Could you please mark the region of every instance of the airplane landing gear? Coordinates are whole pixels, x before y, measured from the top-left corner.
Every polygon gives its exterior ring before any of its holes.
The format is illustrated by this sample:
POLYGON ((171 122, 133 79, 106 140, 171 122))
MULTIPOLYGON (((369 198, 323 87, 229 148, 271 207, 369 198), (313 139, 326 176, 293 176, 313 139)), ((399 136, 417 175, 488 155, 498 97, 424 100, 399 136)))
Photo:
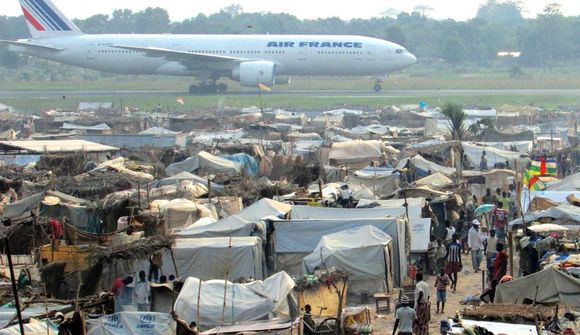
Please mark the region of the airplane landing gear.
POLYGON ((214 94, 225 93, 227 90, 227 85, 223 83, 217 83, 213 81, 209 82, 203 82, 198 85, 197 84, 193 84, 189 86, 189 93, 192 94, 214 94))
POLYGON ((378 93, 379 92, 382 90, 382 84, 381 86, 382 81, 381 79, 377 79, 375 82, 374 87, 373 86, 374 91, 378 93))

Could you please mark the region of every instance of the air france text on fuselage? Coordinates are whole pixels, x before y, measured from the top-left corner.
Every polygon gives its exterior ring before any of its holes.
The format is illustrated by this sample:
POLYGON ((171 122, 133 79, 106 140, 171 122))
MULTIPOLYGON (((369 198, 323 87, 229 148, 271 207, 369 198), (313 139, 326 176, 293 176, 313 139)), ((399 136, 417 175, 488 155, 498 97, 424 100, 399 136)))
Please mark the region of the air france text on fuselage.
POLYGON ((289 48, 298 47, 321 48, 362 48, 363 43, 359 42, 309 42, 303 41, 299 42, 285 41, 281 42, 271 41, 268 42, 266 47, 289 48))

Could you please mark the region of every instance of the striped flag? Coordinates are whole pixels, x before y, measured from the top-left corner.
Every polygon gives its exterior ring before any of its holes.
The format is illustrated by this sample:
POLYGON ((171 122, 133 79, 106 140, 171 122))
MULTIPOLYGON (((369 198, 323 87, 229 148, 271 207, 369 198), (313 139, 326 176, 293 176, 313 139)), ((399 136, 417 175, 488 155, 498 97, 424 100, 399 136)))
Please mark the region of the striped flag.
POLYGON ((532 161, 529 170, 531 175, 537 175, 541 176, 548 175, 557 175, 558 169, 556 161, 552 160, 546 160, 543 156, 540 160, 536 160, 532 161))
POLYGON ((532 173, 531 169, 526 169, 524 172, 522 180, 523 184, 531 191, 540 191, 544 189, 545 189, 546 185, 539 177, 539 175, 536 175, 532 173))

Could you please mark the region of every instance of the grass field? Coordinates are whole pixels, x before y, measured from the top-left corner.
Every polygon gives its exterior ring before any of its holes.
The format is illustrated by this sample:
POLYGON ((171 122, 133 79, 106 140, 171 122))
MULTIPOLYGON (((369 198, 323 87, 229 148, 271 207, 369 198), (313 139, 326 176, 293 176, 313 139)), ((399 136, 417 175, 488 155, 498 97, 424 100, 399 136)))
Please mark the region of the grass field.
MULTIPOLYGON (((505 104, 520 105, 533 105, 553 108, 562 105, 579 104, 578 96, 544 96, 540 95, 520 96, 501 95, 485 96, 411 97, 325 97, 303 96, 263 95, 262 100, 264 108, 279 108, 293 110, 325 110, 343 106, 363 106, 370 109, 402 104, 417 104, 420 100, 432 105, 439 106, 447 102, 453 102, 465 105, 481 105, 498 107, 505 104)), ((190 111, 212 109, 219 109, 225 106, 237 107, 254 106, 260 106, 259 96, 254 96, 184 96, 184 106, 178 104, 174 96, 149 96, 117 97, 105 96, 77 97, 64 99, 60 98, 20 98, 0 99, 2 103, 13 106, 19 110, 27 113, 31 113, 52 108, 60 108, 75 109, 80 101, 101 101, 113 102, 116 107, 127 106, 144 110, 150 110, 159 105, 170 111, 190 111)))
MULTIPOLYGON (((370 94, 374 79, 370 77, 336 78, 320 77, 294 77, 289 85, 274 86, 272 94, 263 94, 263 107, 293 109, 326 109, 341 105, 360 105, 375 108, 399 104, 416 103, 421 100, 433 105, 440 105, 449 101, 467 105, 484 105, 497 107, 506 104, 527 105, 531 104, 548 107, 556 107, 560 105, 580 104, 580 96, 513 95, 501 93, 492 96, 488 95, 435 97, 426 96, 418 97, 388 97, 388 90, 427 90, 440 89, 444 90, 463 89, 469 90, 504 89, 580 89, 580 65, 573 65, 552 69, 548 71, 536 69, 523 69, 523 75, 517 78, 511 78, 507 69, 456 68, 452 69, 436 65, 419 64, 392 75, 383 82, 384 96, 354 97, 324 97, 293 95, 276 95, 276 90, 368 90, 370 94)), ((51 108, 75 108, 79 101, 111 101, 117 106, 128 106, 145 110, 150 110, 158 105, 173 111, 219 108, 226 106, 248 106, 261 104, 258 95, 190 96, 186 94, 187 87, 193 82, 192 78, 160 76, 131 76, 101 75, 93 71, 89 77, 86 71, 74 68, 74 79, 50 81, 34 79, 26 81, 18 80, 17 72, 11 73, 0 73, 5 79, 0 81, 0 91, 58 91, 65 97, 67 92, 77 91, 104 91, 102 96, 55 98, 36 98, 32 95, 26 98, 0 98, 0 102, 26 112, 34 112, 51 108), (107 96, 105 91, 153 91, 178 92, 173 96, 165 94, 146 96, 107 96), (185 105, 181 106, 175 102, 178 95, 184 97, 185 105), (84 73, 86 78, 100 78, 98 79, 81 79, 80 73, 84 73)), ((250 88, 241 88, 239 84, 228 80, 222 80, 228 84, 230 92, 255 91, 250 88)))

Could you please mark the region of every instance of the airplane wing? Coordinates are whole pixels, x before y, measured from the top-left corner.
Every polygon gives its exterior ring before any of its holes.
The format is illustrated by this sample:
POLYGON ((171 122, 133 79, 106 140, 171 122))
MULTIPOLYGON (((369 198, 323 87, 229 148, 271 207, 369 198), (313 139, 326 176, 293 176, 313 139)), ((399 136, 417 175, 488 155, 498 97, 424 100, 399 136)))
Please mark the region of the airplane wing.
POLYGON ((34 50, 39 51, 52 51, 54 52, 63 50, 63 48, 54 47, 43 45, 35 44, 27 42, 17 41, 4 40, 0 40, 0 44, 2 44, 10 46, 22 47, 22 48, 34 50))
POLYGON ((187 52, 183 51, 151 47, 144 47, 124 45, 114 45, 112 47, 140 52, 144 52, 149 57, 154 57, 163 58, 169 61, 173 61, 178 62, 189 68, 208 67, 208 68, 219 69, 230 68, 232 64, 250 60, 246 58, 242 58, 218 55, 210 54, 187 52))

